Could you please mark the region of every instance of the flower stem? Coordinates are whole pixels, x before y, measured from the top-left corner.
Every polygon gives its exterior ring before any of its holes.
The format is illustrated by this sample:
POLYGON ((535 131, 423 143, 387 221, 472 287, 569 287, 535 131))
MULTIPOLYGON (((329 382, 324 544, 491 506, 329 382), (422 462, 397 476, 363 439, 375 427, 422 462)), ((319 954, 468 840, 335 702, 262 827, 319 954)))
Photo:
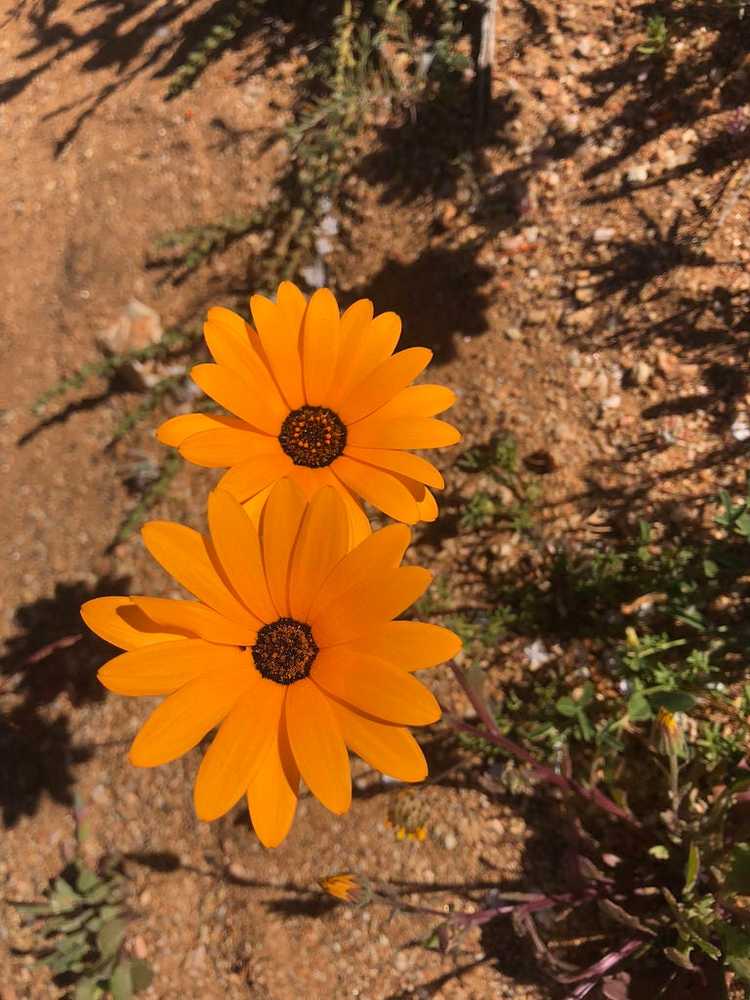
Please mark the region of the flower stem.
POLYGON ((449 717, 449 723, 454 728, 488 740, 513 757, 529 766, 540 780, 553 785, 565 792, 578 795, 614 817, 619 819, 636 829, 640 829, 641 825, 633 816, 596 788, 586 787, 554 770, 541 762, 530 752, 501 733, 487 705, 472 685, 467 681, 465 672, 452 660, 450 666, 458 682, 464 691, 487 732, 481 731, 449 717))

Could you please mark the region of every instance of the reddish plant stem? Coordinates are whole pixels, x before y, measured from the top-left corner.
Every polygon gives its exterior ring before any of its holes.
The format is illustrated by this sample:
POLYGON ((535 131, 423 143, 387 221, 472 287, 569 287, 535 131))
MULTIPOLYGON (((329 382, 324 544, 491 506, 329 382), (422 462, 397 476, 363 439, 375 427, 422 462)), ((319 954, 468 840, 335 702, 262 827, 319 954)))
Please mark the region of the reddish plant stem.
POLYGON ((463 670, 451 661, 450 666, 456 678, 472 705, 478 717, 486 728, 485 732, 449 717, 450 724, 455 728, 487 740, 493 743, 511 756, 528 765, 542 781, 555 786, 567 793, 573 793, 581 797, 635 829, 641 829, 641 824, 629 813, 596 788, 587 788, 574 780, 566 777, 540 762, 533 754, 501 733, 488 707, 478 693, 469 683, 463 670))

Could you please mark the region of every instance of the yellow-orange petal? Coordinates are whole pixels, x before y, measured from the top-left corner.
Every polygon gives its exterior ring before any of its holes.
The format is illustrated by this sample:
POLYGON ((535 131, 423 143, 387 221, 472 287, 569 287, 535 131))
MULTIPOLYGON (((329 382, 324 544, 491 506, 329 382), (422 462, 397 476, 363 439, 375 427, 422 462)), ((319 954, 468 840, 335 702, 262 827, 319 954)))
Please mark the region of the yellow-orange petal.
POLYGON ((372 574, 366 583, 355 586, 343 593, 335 603, 326 605, 322 611, 315 610, 311 617, 312 631, 318 646, 322 649, 352 640, 378 628, 401 613, 423 594, 431 582, 432 575, 423 567, 407 566, 372 574))
POLYGON ((250 686, 237 702, 221 725, 200 766, 194 788, 194 802, 196 814, 202 820, 211 821, 223 815, 245 795, 270 743, 276 741, 286 691, 285 687, 263 678, 253 670, 250 686))
POLYGON ((427 522, 432 522, 436 520, 439 512, 437 503, 433 495, 430 490, 425 488, 424 497, 417 502, 419 520, 427 522))
POLYGON ((389 421, 380 421, 375 413, 348 428, 347 443, 357 447, 395 449, 447 447, 461 441, 461 434, 455 427, 441 420, 433 418, 405 418, 389 421))
POLYGON ((373 532, 368 518, 361 504, 349 488, 335 479, 337 489, 344 500, 349 526, 349 549, 358 545, 373 532))
POLYGON ((312 668, 310 678, 323 689, 339 700, 358 710, 381 720, 402 725, 428 725, 440 718, 440 708, 432 693, 411 674, 390 663, 365 654, 353 654, 347 650, 337 647, 320 651, 312 668))
POLYGON ((229 589, 221 577, 212 557, 211 547, 200 533, 186 526, 171 522, 155 521, 144 525, 141 532, 146 547, 155 560, 176 580, 202 602, 230 620, 256 628, 258 624, 257 620, 229 589))
POLYGON ((253 346, 251 336, 251 328, 242 317, 223 307, 214 307, 208 310, 207 319, 203 326, 204 338, 211 354, 217 364, 240 374, 253 384, 259 378, 261 385, 269 386, 269 374, 263 361, 253 346))
POLYGON ((334 461, 331 467, 334 474, 352 490, 374 506, 396 520, 413 525, 418 519, 417 503, 411 493, 397 477, 375 466, 369 466, 343 455, 334 461))
POLYGON ((325 487, 313 497, 304 513, 291 559, 289 573, 289 606, 292 617, 300 621, 306 621, 310 606, 322 583, 349 550, 349 522, 343 499, 337 490, 332 487, 325 487))
POLYGON ((439 489, 444 488, 445 483, 442 475, 433 465, 424 459, 410 452, 375 448, 364 448, 348 445, 344 449, 344 455, 371 466, 377 466, 386 470, 415 480, 426 485, 439 489))
POLYGON ((370 655, 390 662, 409 672, 432 667, 451 659, 460 651, 462 643, 458 635, 446 628, 435 624, 400 620, 389 622, 379 629, 362 638, 340 647, 358 655, 370 655))
POLYGON ((289 307, 285 293, 285 305, 273 303, 262 295, 253 295, 250 301, 251 310, 258 333, 275 379, 289 408, 294 410, 304 405, 304 394, 302 378, 302 369, 299 346, 299 324, 290 319, 290 313, 297 313, 298 305, 289 307))
POLYGON ((183 686, 159 705, 150 715, 136 736, 128 754, 131 764, 140 767, 153 767, 175 760, 194 747, 205 735, 225 718, 251 683, 251 674, 245 661, 247 655, 235 650, 235 655, 243 661, 241 666, 213 670, 183 686))
POLYGON ((208 519, 213 545, 220 563, 235 593, 261 623, 267 623, 275 620, 277 616, 267 585, 258 530, 237 500, 226 491, 218 488, 208 496, 208 519))
POLYGON ((252 645, 257 635, 257 629, 248 624, 241 624, 231 621, 207 606, 199 602, 146 597, 132 597, 133 603, 158 625, 168 629, 182 630, 214 643, 237 646, 244 645, 252 645))
POLYGON ((207 468, 216 468, 239 465, 246 462, 264 458, 268 456, 282 454, 281 448, 276 438, 250 430, 245 424, 242 429, 225 427, 201 432, 188 437, 179 448, 180 454, 188 461, 207 468))
POLYGON ((189 634, 182 630, 171 630, 161 628, 148 618, 134 605, 129 597, 103 597, 90 600, 81 607, 81 617, 88 627, 96 634, 119 648, 129 650, 182 638, 189 634))
POLYGON ((348 394, 337 407, 337 413, 348 426, 378 410, 391 400, 411 382, 431 361, 433 354, 428 348, 413 347, 400 352, 384 361, 358 384, 353 386, 348 394))
POLYGON ((97 677, 108 690, 127 696, 150 696, 170 694, 204 675, 217 676, 217 672, 238 668, 243 662, 243 654, 236 648, 215 645, 200 639, 181 639, 133 650, 114 658, 99 669, 97 677))
POLYGON ((341 317, 342 348, 346 349, 352 346, 352 338, 356 338, 372 321, 374 313, 373 302, 368 299, 360 299, 351 304, 344 312, 341 317))
POLYGON ((355 753, 375 769, 400 781, 417 782, 424 779, 428 772, 427 764, 420 746, 408 730, 400 726, 380 722, 367 717, 343 704, 332 699, 330 703, 337 718, 346 744, 355 753))
POLYGON ((340 561, 325 580, 312 604, 309 612, 311 617, 325 613, 326 609, 335 605, 348 590, 359 585, 366 584, 373 576, 395 568, 399 565, 408 546, 411 536, 409 528, 403 524, 393 524, 369 535, 340 561))
POLYGON ((277 303, 283 311, 294 333, 299 336, 304 315, 307 305, 307 299, 300 289, 292 281, 282 281, 277 290, 277 303))
MULTIPOLYGON (((246 421, 253 429, 275 436, 279 433, 283 422, 289 411, 274 385, 272 390, 259 378, 258 383, 251 383, 244 372, 239 373, 225 367, 214 364, 198 364, 191 369, 191 377, 200 388, 212 399, 227 410, 246 421)), ((272 378, 267 374, 268 383, 272 378)))
POLYGON ((333 380, 339 353, 340 339, 340 319, 338 307, 335 298, 328 288, 319 288, 311 297, 302 323, 302 363, 305 397, 308 405, 326 405, 326 393, 333 380))
POLYGON ((400 391, 375 411, 379 420, 389 420, 405 418, 426 417, 432 417, 450 408, 455 402, 456 397, 454 392, 446 387, 435 385, 420 384, 408 386, 400 391))
POLYGON ((283 712, 275 741, 271 741, 261 762, 250 782, 247 795, 250 815, 256 835, 264 846, 270 848, 277 847, 285 839, 292 825, 297 805, 300 776, 289 742, 285 714, 283 712))
MULTIPOLYGON (((262 512, 266 502, 276 482, 270 484, 266 487, 247 500, 240 502, 243 509, 259 533, 262 512)), ((221 482, 217 485, 221 488, 221 482)))
POLYGON ((291 458, 279 449, 278 452, 257 457, 247 462, 229 469, 220 479, 218 486, 230 493, 241 503, 243 503, 290 473, 293 466, 291 458))
POLYGON ((156 437, 161 443, 175 447, 179 447, 188 438, 194 435, 208 431, 229 428, 246 427, 245 422, 236 417, 198 413, 190 413, 176 416, 165 421, 156 432, 156 437))
POLYGON ((327 395, 327 405, 335 409, 339 402, 358 384, 391 356, 397 345, 401 331, 401 321, 397 314, 389 311, 375 317, 368 325, 351 330, 346 343, 346 350, 341 352, 331 386, 327 395))
POLYGON ((285 707, 285 713, 290 745, 298 768, 302 777, 313 795, 333 813, 342 814, 349 809, 351 802, 351 780, 347 750, 339 726, 328 699, 310 679, 306 678, 289 686, 285 707))
POLYGON ((337 491, 344 503, 346 510, 349 527, 349 545, 350 549, 366 538, 371 532, 370 523, 360 503, 349 488, 334 475, 330 466, 316 469, 299 466, 294 466, 288 475, 301 489, 308 500, 315 495, 318 491, 326 486, 331 486, 337 491))
POLYGON ((266 579, 271 599, 279 617, 289 616, 289 564, 305 509, 305 499, 303 493, 289 478, 280 480, 271 492, 262 513, 260 535, 266 579))

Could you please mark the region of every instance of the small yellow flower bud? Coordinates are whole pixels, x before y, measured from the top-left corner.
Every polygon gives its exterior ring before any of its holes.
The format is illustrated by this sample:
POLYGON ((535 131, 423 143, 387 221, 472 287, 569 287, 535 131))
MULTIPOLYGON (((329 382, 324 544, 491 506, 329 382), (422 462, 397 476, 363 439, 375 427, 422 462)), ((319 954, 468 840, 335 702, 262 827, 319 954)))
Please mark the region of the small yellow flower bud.
POLYGON ((669 756, 673 755, 680 756, 684 750, 685 719, 683 713, 673 713, 661 706, 655 722, 655 742, 659 751, 669 756))
POLYGON ((318 883, 322 890, 328 894, 342 901, 355 904, 368 902, 369 894, 356 875, 350 872, 341 872, 319 879, 318 883))

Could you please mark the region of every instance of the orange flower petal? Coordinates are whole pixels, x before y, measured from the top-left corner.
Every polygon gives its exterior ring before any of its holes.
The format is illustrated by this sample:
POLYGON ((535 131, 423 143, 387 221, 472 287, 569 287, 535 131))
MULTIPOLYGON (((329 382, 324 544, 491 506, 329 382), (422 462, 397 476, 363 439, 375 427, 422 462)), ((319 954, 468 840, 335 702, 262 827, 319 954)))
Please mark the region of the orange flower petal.
POLYGON ((346 351, 341 353, 327 398, 327 405, 335 409, 339 402, 358 384, 387 359, 391 356, 397 345, 401 331, 401 321, 398 315, 392 312, 386 312, 376 317, 366 327, 352 328, 346 344, 346 351))
POLYGON ((221 307, 214 307, 208 311, 207 320, 203 328, 204 338, 211 354, 217 364, 240 375, 254 386, 259 379, 259 385, 278 394, 278 390, 270 377, 264 362, 254 347, 252 341, 252 329, 241 316, 221 307))
POLYGON ((298 466, 294 466, 288 475, 302 490, 308 500, 315 495, 318 491, 326 486, 332 486, 343 500, 346 510, 349 527, 349 538, 348 549, 358 544, 371 533, 370 523, 360 503, 355 497, 350 489, 333 474, 330 467, 315 469, 298 466))
POLYGON ((227 619, 212 609, 198 602, 146 597, 134 597, 132 602, 157 624, 168 629, 172 628, 195 634, 210 642, 237 646, 250 645, 255 641, 257 630, 248 624, 241 625, 227 619))
POLYGON ((277 290, 277 302, 285 314, 290 325, 297 336, 299 336, 304 315, 307 305, 307 299, 300 289, 293 283, 289 281, 282 281, 277 290))
POLYGON ((461 440, 461 433, 449 423, 433 418, 405 418, 389 421, 380 421, 377 414, 372 414, 347 429, 347 444, 357 447, 395 449, 445 447, 456 443, 461 440))
POLYGON ((430 349, 415 347, 400 352, 384 361, 358 384, 353 386, 337 408, 337 412, 343 421, 348 425, 360 420, 382 407, 391 400, 413 380, 431 361, 433 355, 430 349))
POLYGON ((366 717, 341 703, 331 700, 330 704, 339 723, 345 742, 350 749, 375 769, 400 781, 415 782, 423 780, 428 774, 427 764, 420 746, 408 730, 399 726, 382 723, 366 717))
POLYGON ((290 479, 282 479, 273 489, 264 508, 261 520, 261 539, 264 567, 270 595, 279 617, 289 616, 289 568, 291 556, 305 509, 304 495, 290 479))
POLYGON ((409 672, 431 667, 449 660, 460 651, 462 643, 459 637, 448 629, 435 624, 410 621, 391 621, 365 638, 353 641, 339 648, 349 650, 354 654, 370 655, 390 662, 409 672))
POLYGON ((346 456, 369 465, 373 465, 412 479, 441 490, 445 485, 443 477, 437 469, 423 458, 406 451, 400 451, 376 448, 363 448, 347 445, 344 452, 346 456))
POLYGON ((326 393, 332 382, 339 353, 340 337, 340 320, 338 307, 335 298, 328 288, 320 288, 311 297, 303 320, 302 331, 302 357, 303 377, 306 402, 311 405, 322 405, 326 403, 326 393))
POLYGON ((156 561, 173 577, 202 602, 232 621, 257 628, 257 619, 239 601, 222 579, 213 559, 207 540, 198 532, 186 526, 171 522, 156 521, 145 524, 141 532, 146 547, 156 561))
POLYGON ((285 307, 274 303, 260 295, 253 295, 250 301, 251 310, 256 327, 274 376, 290 409, 296 409, 304 405, 304 394, 302 378, 302 370, 299 347, 299 331, 301 320, 297 323, 290 319, 290 312, 297 312, 298 306, 285 307))
POLYGON ((374 506, 396 520, 409 524, 415 523, 418 518, 417 504, 412 494, 399 479, 387 472, 374 466, 368 466, 345 456, 339 456, 332 465, 333 472, 339 478, 353 491, 361 496, 374 506))
POLYGON ((90 600, 83 605, 80 612, 83 620, 94 633, 117 647, 128 650, 181 638, 186 635, 182 629, 170 630, 161 629, 134 606, 129 597, 103 597, 90 600))
POLYGON ((359 545, 363 541, 372 533, 370 522, 362 506, 347 486, 334 478, 337 488, 344 501, 349 525, 349 548, 359 545))
MULTIPOLYGON (((241 506, 259 533, 262 512, 266 502, 276 482, 270 484, 249 499, 242 502, 241 506)), ((221 488, 221 481, 217 486, 221 488)))
POLYGON ((218 558, 224 571, 236 594, 258 620, 258 626, 276 620, 277 615, 268 590, 257 528, 237 500, 224 490, 217 489, 208 496, 208 518, 212 541, 218 558))
POLYGON ((322 583, 337 563, 342 559, 349 549, 349 522, 343 499, 333 487, 324 487, 311 500, 304 514, 290 563, 289 578, 289 605, 291 616, 300 621, 306 621, 310 606, 322 583))
POLYGON ((284 712, 276 739, 271 741, 258 769, 250 781, 247 794, 249 811, 255 832, 261 842, 268 848, 275 848, 285 839, 292 825, 297 805, 300 775, 290 747, 284 712))
POLYGON ((388 526, 368 536, 341 561, 332 571, 321 587, 310 608, 310 619, 324 613, 328 607, 333 607, 348 590, 359 585, 366 585, 372 576, 397 567, 401 561, 410 541, 411 535, 408 527, 402 523, 388 526))
POLYGON ((348 641, 373 631, 401 613, 423 594, 431 582, 432 575, 422 567, 408 566, 372 574, 366 582, 353 587, 345 592, 334 602, 311 614, 311 624, 316 643, 321 649, 348 641))
POLYGON ((153 767, 175 760, 194 747, 205 735, 225 718, 250 684, 252 675, 245 662, 247 655, 235 650, 235 656, 243 661, 242 666, 215 670, 188 683, 161 703, 150 715, 135 738, 129 753, 129 761, 137 767, 153 767))
POLYGON ((436 520, 439 512, 437 503, 432 493, 426 488, 424 498, 417 502, 418 510, 418 516, 421 521, 432 522, 436 520))
MULTIPOLYGON (((245 372, 240 373, 228 368, 214 364, 198 364, 191 369, 191 378, 207 395, 224 408, 245 420, 252 428, 274 436, 278 435, 284 419, 289 412, 266 370, 266 379, 259 376, 257 381, 251 382, 245 372)), ((263 363, 258 361, 259 369, 263 363)))
POLYGON ((186 460, 201 466, 211 468, 233 466, 267 456, 283 454, 276 438, 250 430, 248 426, 243 424, 243 429, 225 427, 201 432, 188 437, 179 448, 181 454, 186 460))
POLYGON ((277 735, 286 692, 283 686, 263 678, 253 670, 254 680, 222 723, 200 766, 194 788, 194 806, 199 819, 211 821, 223 815, 236 804, 246 792, 271 743, 277 741, 277 735))
POLYGON ((400 391, 376 411, 378 419, 385 420, 419 417, 431 417, 450 408, 455 403, 456 397, 454 391, 442 386, 421 384, 408 386, 400 391))
POLYGON ((341 317, 342 348, 349 349, 353 344, 352 338, 357 338, 372 321, 374 313, 374 309, 372 301, 368 299, 361 299, 356 301, 345 310, 341 317))
POLYGON ((237 667, 244 662, 244 654, 236 648, 215 645, 200 639, 181 639, 174 641, 153 645, 122 654, 106 663, 98 672, 98 679, 109 690, 119 694, 131 696, 149 696, 170 694, 202 676, 237 667))
POLYGON ((342 814, 349 809, 351 802, 351 780, 347 750, 339 726, 328 699, 308 677, 289 686, 285 708, 290 746, 301 775, 313 795, 333 813, 342 814))
POLYGON ((364 654, 353 654, 348 650, 337 647, 323 650, 318 654, 310 675, 312 680, 331 695, 358 710, 376 718, 401 725, 428 725, 440 718, 440 707, 431 692, 409 673, 392 664, 364 654))
POLYGON ((273 485, 276 481, 289 474, 293 465, 291 458, 280 450, 258 457, 229 469, 219 481, 218 486, 230 493, 240 502, 244 502, 268 487, 273 485))
POLYGON ((170 418, 159 427, 156 433, 157 438, 162 444, 178 447, 191 436, 208 431, 236 427, 245 427, 245 423, 234 417, 196 413, 189 413, 170 418))

